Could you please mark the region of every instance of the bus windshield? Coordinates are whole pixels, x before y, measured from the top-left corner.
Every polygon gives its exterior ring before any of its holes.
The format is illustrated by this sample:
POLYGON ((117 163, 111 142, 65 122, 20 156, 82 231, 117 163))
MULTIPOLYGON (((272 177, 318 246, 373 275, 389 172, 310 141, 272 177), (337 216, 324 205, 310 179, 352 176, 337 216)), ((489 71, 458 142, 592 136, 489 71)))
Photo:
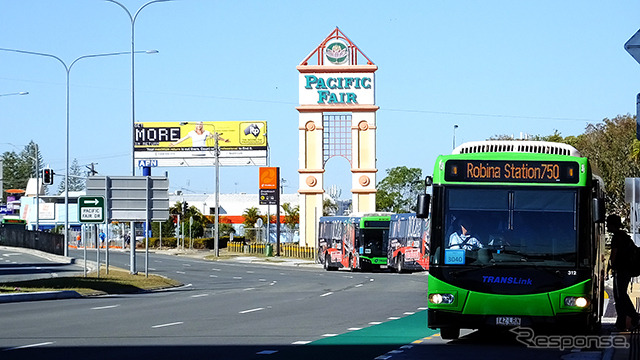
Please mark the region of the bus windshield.
POLYGON ((368 257, 375 256, 375 257, 386 256, 387 245, 388 239, 388 234, 389 230, 387 229, 374 228, 368 229, 361 229, 362 241, 362 249, 361 254, 368 257))
POLYGON ((449 187, 445 195, 445 212, 442 241, 444 259, 439 259, 446 265, 514 265, 575 266, 577 246, 577 191, 572 189, 525 188, 521 189, 507 188, 461 188, 449 187))

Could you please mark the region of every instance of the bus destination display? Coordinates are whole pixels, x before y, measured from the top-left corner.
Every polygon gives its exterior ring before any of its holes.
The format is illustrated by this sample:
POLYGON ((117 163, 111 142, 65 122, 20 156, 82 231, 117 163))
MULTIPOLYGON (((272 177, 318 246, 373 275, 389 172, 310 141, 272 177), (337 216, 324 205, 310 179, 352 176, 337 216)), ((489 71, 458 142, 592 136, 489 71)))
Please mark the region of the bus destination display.
POLYGON ((579 163, 570 161, 515 161, 479 160, 450 160, 446 162, 445 171, 445 180, 459 182, 505 182, 528 183, 566 183, 575 184, 579 182, 579 163))

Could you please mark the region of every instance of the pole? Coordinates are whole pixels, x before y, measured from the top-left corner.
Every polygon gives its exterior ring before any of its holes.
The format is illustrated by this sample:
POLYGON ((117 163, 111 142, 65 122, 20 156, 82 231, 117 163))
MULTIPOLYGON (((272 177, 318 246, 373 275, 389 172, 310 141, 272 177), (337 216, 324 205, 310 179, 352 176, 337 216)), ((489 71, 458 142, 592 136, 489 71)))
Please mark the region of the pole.
POLYGON ((215 138, 215 175, 216 179, 215 192, 215 222, 214 233, 214 252, 216 257, 219 257, 219 157, 220 153, 219 144, 219 135, 217 132, 214 134, 215 138))
POLYGON ((95 239, 96 248, 96 252, 97 274, 97 278, 100 278, 100 240, 98 236, 97 230, 97 226, 95 223, 93 226, 93 235, 95 239))
POLYGON ((277 183, 277 187, 276 191, 277 191, 276 197, 277 201, 276 208, 276 245, 277 249, 276 252, 276 256, 280 256, 280 180, 280 169, 278 166, 276 169, 277 183))
POLYGON ((39 221, 40 217, 39 210, 40 196, 39 198, 40 188, 40 167, 38 153, 39 153, 38 146, 39 145, 35 144, 35 148, 36 176, 36 231, 39 231, 39 221))
POLYGON ((145 276, 148 277, 149 275, 148 266, 149 248, 148 229, 150 221, 149 220, 149 203, 150 193, 149 195, 150 189, 150 179, 148 175, 146 178, 146 212, 144 228, 145 236, 145 276))
POLYGON ((85 228, 85 226, 83 225, 81 226, 80 235, 81 243, 82 241, 84 252, 83 250, 84 266, 84 276, 86 279, 87 275, 87 256, 86 241, 84 232, 85 228))
POLYGON ((130 230, 131 234, 130 239, 130 274, 135 275, 137 274, 136 265, 136 261, 135 250, 136 246, 135 229, 135 222, 131 220, 130 225, 130 230))
POLYGON ((121 7, 126 12, 129 17, 131 25, 131 54, 132 52, 131 61, 131 116, 132 120, 131 137, 132 155, 131 158, 131 175, 135 177, 135 151, 134 147, 135 137, 135 63, 133 54, 135 51, 135 22, 139 13, 150 4, 158 2, 166 2, 172 0, 153 0, 144 4, 132 15, 128 8, 116 0, 105 0, 111 2, 121 7))

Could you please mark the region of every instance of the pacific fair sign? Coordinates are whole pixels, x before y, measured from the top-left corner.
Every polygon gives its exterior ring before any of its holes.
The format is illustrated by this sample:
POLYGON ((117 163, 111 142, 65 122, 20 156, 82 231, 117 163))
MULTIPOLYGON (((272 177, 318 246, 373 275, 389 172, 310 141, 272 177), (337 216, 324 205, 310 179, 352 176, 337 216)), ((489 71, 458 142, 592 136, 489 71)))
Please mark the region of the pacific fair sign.
POLYGON ((374 92, 374 73, 301 73, 299 77, 299 93, 300 105, 353 105, 357 104, 370 105, 375 105, 374 92))

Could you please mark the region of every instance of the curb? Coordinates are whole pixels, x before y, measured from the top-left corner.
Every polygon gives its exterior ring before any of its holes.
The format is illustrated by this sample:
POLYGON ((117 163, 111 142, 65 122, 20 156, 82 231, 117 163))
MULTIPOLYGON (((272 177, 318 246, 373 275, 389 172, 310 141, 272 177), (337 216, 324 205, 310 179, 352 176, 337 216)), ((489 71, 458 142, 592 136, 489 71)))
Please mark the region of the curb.
POLYGON ((78 292, 69 290, 63 291, 34 292, 30 293, 22 293, 8 294, 0 295, 0 303, 22 302, 27 301, 52 300, 62 299, 79 298, 83 297, 78 292))

